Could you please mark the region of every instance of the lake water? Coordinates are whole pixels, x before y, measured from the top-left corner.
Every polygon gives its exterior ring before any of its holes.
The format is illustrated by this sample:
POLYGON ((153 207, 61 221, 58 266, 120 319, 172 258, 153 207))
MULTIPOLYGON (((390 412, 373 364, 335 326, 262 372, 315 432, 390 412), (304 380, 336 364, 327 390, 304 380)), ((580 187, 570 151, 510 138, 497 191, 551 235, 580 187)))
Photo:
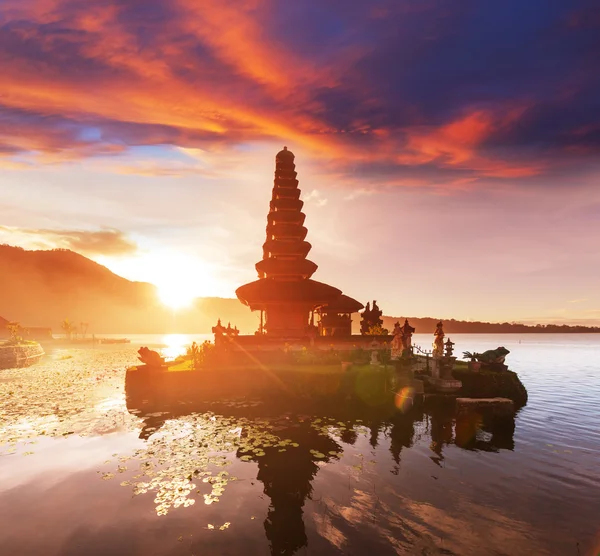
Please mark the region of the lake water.
MULTIPOLYGON (((600 554, 600 335, 455 335, 456 353, 506 346, 511 352, 506 361, 519 375, 529 391, 529 403, 517 413, 514 434, 481 429, 468 443, 458 439, 452 415, 416 409, 387 413, 379 408, 351 408, 279 405, 276 392, 271 400, 234 399, 212 406, 189 399, 174 400, 136 390, 125 379, 125 368, 135 363, 138 345, 164 345, 165 354, 176 355, 192 337, 130 337, 133 344, 80 348, 55 348, 34 368, 0 371, 0 555, 81 556, 362 554, 553 555, 594 556, 600 554)), ((415 335, 415 343, 429 347, 432 337, 415 335)))

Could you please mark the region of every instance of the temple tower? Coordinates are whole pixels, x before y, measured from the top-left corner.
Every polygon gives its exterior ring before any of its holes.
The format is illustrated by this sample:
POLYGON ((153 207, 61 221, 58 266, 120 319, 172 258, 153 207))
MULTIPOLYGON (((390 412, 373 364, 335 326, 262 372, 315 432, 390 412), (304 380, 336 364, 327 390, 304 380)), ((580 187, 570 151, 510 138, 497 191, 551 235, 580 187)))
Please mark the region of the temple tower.
POLYGON ((261 324, 259 333, 281 339, 296 339, 318 334, 327 335, 351 335, 350 314, 362 308, 362 304, 342 294, 341 290, 311 279, 318 266, 306 258, 312 246, 306 241, 307 231, 298 182, 293 153, 285 147, 276 155, 274 185, 267 219, 266 240, 263 246, 263 258, 255 266, 258 273, 258 280, 242 286, 235 291, 239 300, 254 310, 261 310, 261 324), (315 313, 326 322, 317 327, 314 321, 315 313))
POLYGON ((311 248, 311 244, 306 241, 307 229, 304 225, 305 219, 295 167, 293 153, 285 147, 276 156, 274 185, 267 219, 266 240, 263 246, 263 259, 256 264, 259 280, 242 286, 236 290, 237 298, 252 309, 261 311, 261 332, 268 336, 282 338, 298 338, 307 336, 311 331, 312 311, 339 297, 343 293, 339 289, 310 279, 317 269, 317 265, 306 258, 311 248))
POLYGON ((311 248, 311 244, 306 241, 307 228, 303 226, 306 217, 302 210, 304 203, 300 199, 300 193, 294 161, 294 154, 285 147, 276 156, 276 164, 274 184, 270 206, 270 211, 267 217, 266 240, 263 246, 263 259, 255 265, 260 278, 271 278, 281 281, 296 281, 310 278, 318 268, 316 264, 306 259, 307 255, 311 248))

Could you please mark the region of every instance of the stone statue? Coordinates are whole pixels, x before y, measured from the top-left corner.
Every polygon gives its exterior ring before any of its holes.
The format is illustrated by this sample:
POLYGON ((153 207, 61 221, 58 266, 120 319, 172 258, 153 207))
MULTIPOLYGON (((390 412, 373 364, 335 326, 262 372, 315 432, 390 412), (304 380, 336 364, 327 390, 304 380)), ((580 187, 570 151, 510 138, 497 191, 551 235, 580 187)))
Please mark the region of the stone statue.
POLYGON ((371 353, 370 365, 376 366, 380 364, 378 357, 378 353, 376 350, 372 350, 371 353))
POLYGON ((444 353, 444 337, 443 324, 440 320, 436 325, 436 329, 434 333, 433 351, 432 354, 433 357, 443 357, 444 353))
POLYGON ((403 338, 402 340, 403 344, 403 351, 405 352, 412 353, 412 335, 415 331, 415 328, 410 325, 407 319, 405 319, 405 322, 402 328, 402 332, 403 338))
POLYGON ((462 387, 462 382, 454 378, 453 373, 453 369, 456 358, 452 355, 454 343, 449 338, 445 344, 444 339, 443 323, 439 321, 436 326, 434 334, 433 350, 432 355, 432 385, 435 391, 448 394, 458 392, 462 387), (446 347, 446 353, 443 352, 446 347))
POLYGON ((402 356, 404 348, 404 339, 403 328, 401 327, 399 322, 396 322, 394 327, 393 334, 393 339, 391 343, 391 359, 398 359, 402 356))
POLYGON ((510 352, 509 350, 502 346, 494 350, 488 350, 482 353, 463 352, 464 357, 472 360, 481 362, 484 369, 486 368, 492 370, 505 370, 508 368, 505 364, 505 358, 510 352))
POLYGON ((157 368, 165 366, 165 360, 160 355, 157 351, 151 350, 147 347, 141 347, 138 351, 139 356, 138 358, 142 363, 148 367, 157 368))

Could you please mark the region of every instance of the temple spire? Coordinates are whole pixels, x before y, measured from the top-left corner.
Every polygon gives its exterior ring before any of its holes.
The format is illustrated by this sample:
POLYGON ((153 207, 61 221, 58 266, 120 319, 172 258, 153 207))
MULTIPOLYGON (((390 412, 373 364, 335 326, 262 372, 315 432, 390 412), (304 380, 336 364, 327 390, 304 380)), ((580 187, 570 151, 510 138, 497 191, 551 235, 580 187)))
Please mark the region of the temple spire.
POLYGON ((305 258, 312 246, 304 240, 308 231, 303 225, 306 217, 302 210, 304 202, 300 200, 300 193, 294 161, 294 154, 285 147, 276 156, 276 163, 274 184, 270 206, 270 210, 267 217, 266 240, 263 246, 263 259, 255 265, 260 278, 272 277, 277 280, 298 280, 310 278, 318 268, 316 264, 305 258))
POLYGON ((285 147, 276 154, 274 183, 267 219, 266 238, 263 248, 263 258, 255 266, 260 279, 239 287, 236 291, 237 298, 253 310, 261 310, 260 333, 279 338, 303 338, 314 331, 314 311, 340 299, 335 309, 344 313, 344 331, 351 335, 349 312, 362 308, 361 304, 343 295, 341 290, 311 279, 318 266, 306 258, 312 246, 306 241, 307 229, 304 225, 305 218, 294 160, 294 154, 285 147))

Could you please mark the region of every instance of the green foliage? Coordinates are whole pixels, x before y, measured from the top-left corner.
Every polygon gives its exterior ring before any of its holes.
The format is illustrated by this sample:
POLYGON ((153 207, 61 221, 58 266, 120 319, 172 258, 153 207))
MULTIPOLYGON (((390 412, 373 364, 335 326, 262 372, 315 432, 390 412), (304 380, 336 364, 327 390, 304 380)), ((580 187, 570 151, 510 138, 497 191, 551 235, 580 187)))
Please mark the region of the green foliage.
POLYGON ((320 357, 320 362, 324 364, 328 364, 341 363, 342 358, 339 352, 331 347, 328 351, 321 352, 320 357))
POLYGON ((11 322, 6 325, 6 327, 9 333, 9 338, 8 343, 18 343, 23 341, 21 334, 22 329, 21 325, 17 322, 11 322))
POLYGON ((201 350, 197 343, 193 342, 191 345, 186 348, 186 353, 189 358, 191 362, 192 369, 196 370, 200 367, 201 361, 201 350))
POLYGON ((315 350, 310 350, 304 346, 299 352, 295 352, 292 358, 294 363, 303 365, 314 364, 318 362, 318 356, 315 350))
POLYGON ((325 350, 309 349, 304 347, 298 351, 290 351, 288 361, 293 364, 308 365, 328 365, 341 363, 343 356, 337 351, 332 348, 326 351, 325 350))
POLYGON ((368 364, 370 359, 370 353, 361 347, 360 347, 351 351, 348 356, 348 360, 356 364, 368 364))
POLYGON ((372 326, 371 326, 367 332, 366 335, 376 336, 385 335, 389 335, 389 330, 385 328, 383 328, 381 324, 377 324, 372 326))
POLYGON ((214 353, 214 345, 208 340, 199 345, 195 342, 186 348, 186 354, 190 361, 193 370, 197 370, 207 363, 214 353))
POLYGON ((389 364, 391 360, 391 349, 388 348, 378 349, 378 358, 381 363, 385 365, 389 364))

